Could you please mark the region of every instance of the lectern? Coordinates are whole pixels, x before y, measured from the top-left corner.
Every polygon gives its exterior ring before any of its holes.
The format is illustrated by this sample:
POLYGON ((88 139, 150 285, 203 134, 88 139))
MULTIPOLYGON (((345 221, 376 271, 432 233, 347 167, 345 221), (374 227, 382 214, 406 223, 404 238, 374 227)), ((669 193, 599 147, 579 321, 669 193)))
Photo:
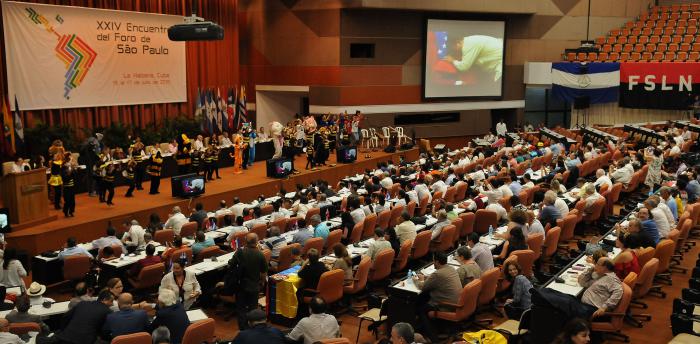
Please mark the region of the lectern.
POLYGON ((42 223, 50 220, 48 208, 47 178, 45 169, 37 169, 18 173, 11 173, 2 177, 0 191, 5 207, 9 208, 10 222, 14 225, 13 228, 21 228, 29 225, 42 223))

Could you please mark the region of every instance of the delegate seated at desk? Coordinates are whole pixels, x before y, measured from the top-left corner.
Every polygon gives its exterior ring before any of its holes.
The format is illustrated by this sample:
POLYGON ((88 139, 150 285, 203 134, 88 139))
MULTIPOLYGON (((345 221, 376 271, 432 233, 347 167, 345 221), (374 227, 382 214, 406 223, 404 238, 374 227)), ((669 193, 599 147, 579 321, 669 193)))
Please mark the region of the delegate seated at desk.
POLYGON ((420 302, 417 311, 419 318, 425 329, 424 333, 431 338, 435 338, 432 324, 427 312, 444 309, 447 303, 453 304, 459 299, 462 288, 462 284, 459 275, 455 269, 447 264, 448 256, 443 252, 439 251, 434 254, 434 260, 435 272, 426 278, 423 274, 419 274, 413 277, 414 283, 424 297, 427 296, 428 302, 420 302))
POLYGON ((589 318, 602 316, 608 311, 614 310, 622 298, 623 292, 622 283, 615 273, 613 261, 606 257, 602 257, 595 262, 594 267, 589 268, 578 277, 578 283, 586 289, 581 299, 584 314, 588 315, 589 318))

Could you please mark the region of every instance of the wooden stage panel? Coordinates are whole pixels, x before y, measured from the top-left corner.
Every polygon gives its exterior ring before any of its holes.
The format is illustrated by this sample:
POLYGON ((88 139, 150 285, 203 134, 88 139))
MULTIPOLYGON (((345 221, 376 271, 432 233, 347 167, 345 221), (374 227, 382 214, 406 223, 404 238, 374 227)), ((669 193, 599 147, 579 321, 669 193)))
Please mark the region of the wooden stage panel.
MULTIPOLYGON (((395 162, 399 161, 401 155, 409 162, 418 159, 418 149, 411 150, 394 153, 374 152, 370 158, 364 158, 364 153, 358 152, 358 160, 351 164, 339 164, 334 167, 325 167, 317 171, 308 171, 303 169, 306 160, 303 156, 295 158, 295 166, 301 173, 282 180, 266 178, 265 162, 258 162, 242 174, 234 175, 232 167, 221 169, 220 174, 222 178, 206 184, 206 193, 192 201, 171 197, 170 178, 163 178, 161 182, 159 195, 148 195, 149 182, 144 183, 144 190, 135 192, 133 198, 124 198, 127 187, 116 187, 114 200, 115 206, 108 206, 104 203, 99 203, 97 198, 82 194, 76 196, 76 217, 65 218, 60 210, 49 210, 50 215, 57 216, 57 220, 10 233, 6 237, 10 245, 27 251, 33 255, 38 253, 63 247, 67 237, 73 236, 80 242, 87 242, 103 236, 110 222, 120 232, 124 230, 121 224, 126 220, 137 219, 144 228, 148 224, 150 213, 157 213, 164 223, 173 207, 177 205, 187 214, 197 201, 203 203, 206 209, 211 210, 218 208, 220 200, 225 200, 228 206, 232 206, 232 198, 237 197, 247 203, 262 194, 267 196, 274 195, 282 188, 288 191, 293 191, 298 183, 305 185, 314 180, 323 179, 334 185, 345 176, 363 172, 366 168, 374 169, 378 162, 391 160, 395 162)), ((335 162, 335 156, 331 155, 329 162, 335 162)))

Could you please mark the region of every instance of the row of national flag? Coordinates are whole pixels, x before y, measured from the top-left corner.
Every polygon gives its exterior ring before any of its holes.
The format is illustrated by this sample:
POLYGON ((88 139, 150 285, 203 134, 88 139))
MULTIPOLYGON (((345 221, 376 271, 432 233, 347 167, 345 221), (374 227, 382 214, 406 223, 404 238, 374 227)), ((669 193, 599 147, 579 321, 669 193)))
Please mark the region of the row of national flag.
POLYGON ((15 105, 15 109, 14 113, 10 113, 9 104, 6 100, 5 96, 2 96, 2 115, 0 118, 0 135, 2 138, 2 142, 0 142, 0 155, 11 156, 24 153, 24 131, 17 98, 14 98, 15 105))
POLYGON ((228 89, 228 93, 226 95, 226 87, 223 88, 223 98, 220 87, 197 90, 197 101, 195 111, 195 118, 201 118, 201 130, 209 135, 238 131, 245 123, 249 122, 246 106, 246 93, 245 86, 241 85, 240 88, 233 87, 228 89))

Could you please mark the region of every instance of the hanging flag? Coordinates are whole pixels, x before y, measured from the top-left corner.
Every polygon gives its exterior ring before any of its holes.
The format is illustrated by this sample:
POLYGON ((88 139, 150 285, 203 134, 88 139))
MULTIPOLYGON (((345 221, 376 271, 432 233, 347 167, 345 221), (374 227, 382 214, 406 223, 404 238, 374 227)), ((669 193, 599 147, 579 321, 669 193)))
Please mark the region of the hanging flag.
POLYGON ((200 122, 200 129, 203 133, 205 129, 205 122, 203 114, 203 107, 200 89, 198 87, 197 91, 196 100, 196 105, 194 113, 194 116, 195 120, 199 120, 200 122))
POLYGON ((235 111, 234 109, 236 105, 236 98, 234 94, 234 90, 233 88, 229 88, 228 99, 228 103, 226 109, 226 110, 228 117, 228 130, 234 130, 234 119, 235 111))
POLYGON ((220 109, 222 119, 222 123, 221 125, 222 129, 222 133, 228 131, 228 119, 227 108, 226 97, 225 99, 226 94, 224 92, 224 97, 221 97, 220 88, 217 91, 219 97, 220 109))
POLYGON ((217 86, 217 92, 215 100, 216 110, 215 114, 216 118, 216 126, 215 131, 216 129, 218 134, 221 134, 223 129, 223 112, 224 110, 222 106, 221 99, 220 89, 217 86))
POLYGON ((20 114, 20 110, 17 98, 15 94, 15 100, 14 125, 14 142, 13 151, 19 154, 24 152, 23 145, 24 147, 24 133, 22 121, 20 114))
POLYGON ((246 105, 246 95, 245 86, 241 85, 238 103, 238 122, 236 126, 238 130, 243 124, 248 122, 247 112, 246 105))
POLYGON ((673 62, 663 63, 628 63, 621 63, 620 74, 620 106, 626 108, 649 109, 687 110, 693 105, 695 96, 700 94, 700 63, 695 62, 679 63, 673 62))
POLYGON ((576 98, 583 97, 588 97, 591 104, 600 103, 617 102, 620 83, 620 63, 585 63, 587 64, 563 62, 564 63, 553 63, 551 71, 552 81, 552 93, 558 98, 573 104, 576 98))
POLYGON ((207 108, 208 126, 207 131, 208 135, 212 135, 214 133, 215 121, 215 116, 216 106, 215 106, 213 98, 214 98, 213 93, 211 89, 210 88, 207 92, 207 104, 208 104, 207 108))
POLYGON ((8 105, 4 96, 3 95, 2 104, 2 115, 0 129, 2 132, 2 138, 3 142, 2 146, 5 153, 9 156, 13 155, 15 151, 14 148, 14 130, 13 119, 10 112, 8 105))

